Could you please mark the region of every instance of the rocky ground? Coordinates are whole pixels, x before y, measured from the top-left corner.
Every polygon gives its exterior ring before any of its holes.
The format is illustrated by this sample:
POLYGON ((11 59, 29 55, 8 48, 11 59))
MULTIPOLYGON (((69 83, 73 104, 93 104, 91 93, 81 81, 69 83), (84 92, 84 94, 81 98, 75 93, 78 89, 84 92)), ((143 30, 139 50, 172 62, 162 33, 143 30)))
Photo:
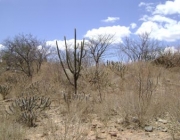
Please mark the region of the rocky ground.
MULTIPOLYGON (((43 123, 41 122, 40 121, 38 127, 34 128, 30 128, 28 131, 27 140, 59 140, 63 139, 72 140, 78 140, 76 139, 83 140, 180 140, 180 134, 176 130, 172 131, 172 122, 168 121, 169 120, 159 118, 149 123, 149 125, 146 125, 142 128, 137 127, 136 121, 135 117, 132 121, 135 121, 130 124, 125 126, 124 121, 124 120, 119 118, 113 117, 109 120, 105 122, 99 120, 98 116, 94 115, 92 120, 90 121, 92 122, 75 122, 72 120, 65 122, 63 117, 64 116, 51 114, 51 115, 44 119, 43 123)), ((178 122, 177 125, 179 125, 178 122)))

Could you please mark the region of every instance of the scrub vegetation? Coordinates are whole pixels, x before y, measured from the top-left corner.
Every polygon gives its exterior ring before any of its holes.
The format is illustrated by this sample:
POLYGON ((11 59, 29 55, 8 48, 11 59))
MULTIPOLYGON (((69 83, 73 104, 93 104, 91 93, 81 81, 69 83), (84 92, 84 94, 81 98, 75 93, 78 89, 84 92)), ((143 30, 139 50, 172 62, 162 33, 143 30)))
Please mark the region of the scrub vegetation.
POLYGON ((129 38, 124 38, 123 43, 115 44, 115 40, 113 35, 102 34, 94 38, 87 38, 78 43, 75 29, 74 34, 74 44, 69 44, 64 36, 65 42, 64 50, 56 41, 56 46, 53 51, 57 54, 52 53, 52 47, 39 40, 31 35, 18 35, 11 39, 7 39, 3 41, 4 48, 1 52, 0 73, 0 140, 34 140, 38 139, 47 140, 68 140, 115 139, 122 138, 123 132, 130 131, 141 132, 148 131, 148 133, 164 132, 174 140, 180 133, 180 92, 180 63, 179 59, 180 55, 178 51, 174 53, 168 52, 164 52, 160 42, 151 38, 149 33, 140 34, 136 40, 129 38), (123 56, 124 60, 114 61, 107 61, 109 49, 116 48, 119 56, 123 56))

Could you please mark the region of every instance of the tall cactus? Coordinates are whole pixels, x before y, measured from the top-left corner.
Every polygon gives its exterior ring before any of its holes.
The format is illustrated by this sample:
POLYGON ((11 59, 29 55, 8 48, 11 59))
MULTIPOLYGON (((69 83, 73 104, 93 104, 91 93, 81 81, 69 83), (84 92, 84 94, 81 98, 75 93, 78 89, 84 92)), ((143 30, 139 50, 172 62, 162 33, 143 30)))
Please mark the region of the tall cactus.
POLYGON ((60 50, 58 46, 58 42, 56 41, 57 50, 59 59, 64 72, 69 82, 73 87, 74 85, 74 91, 76 95, 77 93, 77 82, 80 75, 80 73, 82 66, 82 59, 85 57, 86 53, 84 46, 85 46, 85 42, 84 38, 83 40, 80 44, 79 46, 79 42, 77 45, 76 33, 76 29, 75 28, 74 35, 74 46, 73 53, 70 53, 69 49, 68 48, 66 37, 64 37, 65 43, 66 62, 68 67, 70 71, 73 75, 73 83, 70 79, 70 77, 67 72, 65 68, 65 63, 64 63, 61 55, 60 50), (71 60, 72 57, 69 55, 73 54, 73 60, 72 58, 71 60))

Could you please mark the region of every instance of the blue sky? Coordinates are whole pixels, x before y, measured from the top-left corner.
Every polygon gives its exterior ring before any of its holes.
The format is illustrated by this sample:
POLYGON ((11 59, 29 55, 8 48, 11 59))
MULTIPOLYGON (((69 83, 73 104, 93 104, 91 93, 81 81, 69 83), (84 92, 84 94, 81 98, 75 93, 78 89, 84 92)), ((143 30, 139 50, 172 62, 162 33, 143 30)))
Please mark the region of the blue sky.
POLYGON ((161 41, 166 41, 171 43, 179 41, 180 37, 180 0, 172 0, 170 1, 162 0, 97 0, 0 0, 0 45, 2 41, 8 37, 13 37, 20 33, 28 34, 30 33, 40 39, 46 40, 49 44, 54 45, 56 38, 60 43, 64 41, 63 40, 64 34, 70 41, 73 37, 74 28, 78 29, 77 30, 78 39, 82 39, 84 37, 92 37, 98 34, 108 33, 109 34, 116 34, 117 41, 121 41, 122 38, 126 36, 135 35, 142 32, 151 32, 152 37, 157 39, 161 41))

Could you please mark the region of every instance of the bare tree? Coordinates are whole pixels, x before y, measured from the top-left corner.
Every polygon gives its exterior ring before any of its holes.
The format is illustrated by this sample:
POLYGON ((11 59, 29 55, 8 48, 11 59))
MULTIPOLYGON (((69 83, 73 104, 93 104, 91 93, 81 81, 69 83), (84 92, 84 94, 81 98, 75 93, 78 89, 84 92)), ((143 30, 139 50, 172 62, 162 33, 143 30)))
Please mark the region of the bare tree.
POLYGON ((87 44, 86 44, 89 50, 89 52, 92 58, 93 58, 96 65, 96 68, 99 64, 100 60, 105 54, 105 53, 109 47, 114 41, 114 35, 106 34, 101 34, 99 35, 95 38, 89 38, 87 44))
POLYGON ((103 34, 96 36, 96 38, 89 38, 87 44, 86 44, 89 51, 90 57, 93 58, 96 67, 94 73, 95 71, 94 75, 93 75, 91 80, 90 80, 92 83, 97 85, 98 93, 99 91, 100 101, 102 101, 102 95, 101 91, 102 87, 102 77, 105 77, 106 73, 104 71, 100 70, 99 65, 101 58, 105 56, 106 54, 106 52, 110 46, 114 41, 114 35, 106 34, 103 34))
POLYGON ((120 45, 120 50, 127 55, 128 59, 130 59, 132 61, 145 61, 152 60, 156 58, 158 53, 160 50, 159 42, 157 40, 153 39, 150 37, 150 33, 144 32, 146 33, 139 34, 137 39, 133 39, 126 37, 120 45))
POLYGON ((82 59, 85 57, 86 53, 85 49, 84 48, 85 44, 84 46, 84 38, 83 41, 79 44, 77 44, 76 34, 76 30, 75 28, 74 37, 74 48, 72 49, 69 48, 67 44, 66 37, 64 37, 65 43, 65 61, 64 63, 63 58, 59 48, 58 45, 57 40, 56 42, 57 50, 59 59, 64 72, 67 78, 71 85, 75 86, 74 87, 75 94, 77 94, 77 85, 78 79, 80 75, 80 72, 82 68, 82 59), (65 68, 66 63, 70 71, 73 75, 73 83, 70 79, 70 77, 67 72, 65 68))
POLYGON ((36 51, 35 56, 36 70, 38 73, 40 69, 43 62, 46 61, 47 61, 49 55, 53 54, 52 53, 50 48, 52 47, 48 46, 47 46, 45 42, 42 42, 42 46, 41 44, 38 49, 36 51))
POLYGON ((34 72, 35 64, 37 67, 37 71, 39 71, 42 63, 46 58, 47 54, 41 50, 46 47, 45 46, 44 42, 41 41, 34 37, 30 34, 25 35, 21 34, 16 36, 15 36, 13 40, 11 39, 6 39, 3 44, 5 47, 5 49, 3 51, 3 58, 8 66, 8 67, 12 67, 21 71, 25 73, 27 76, 32 77, 32 76, 34 72), (39 46, 44 46, 40 50, 39 46))

